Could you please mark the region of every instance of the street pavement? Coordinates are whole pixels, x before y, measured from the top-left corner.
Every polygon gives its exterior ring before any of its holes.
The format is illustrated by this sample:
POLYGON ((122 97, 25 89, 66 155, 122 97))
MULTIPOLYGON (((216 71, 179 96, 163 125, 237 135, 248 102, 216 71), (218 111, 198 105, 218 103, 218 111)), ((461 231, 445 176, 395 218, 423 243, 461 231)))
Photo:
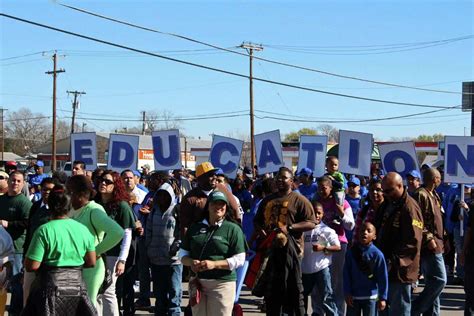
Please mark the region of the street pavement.
MULTIPOLYGON (((441 299, 441 315, 446 316, 458 316, 463 315, 464 293, 462 286, 448 284, 443 291, 441 299)), ((265 313, 261 312, 258 306, 261 301, 261 299, 251 295, 250 291, 244 287, 241 292, 240 298, 239 302, 243 309, 244 315, 265 315, 265 313)), ((183 282, 183 298, 182 305, 183 309, 187 305, 188 299, 187 284, 183 282)), ((137 310, 136 315, 153 315, 152 311, 141 310, 137 310)), ((7 303, 8 302, 9 304, 10 296, 9 294, 7 303)), ((152 304, 154 304, 154 299, 152 299, 152 304)), ((417 290, 421 291, 422 287, 417 290)))

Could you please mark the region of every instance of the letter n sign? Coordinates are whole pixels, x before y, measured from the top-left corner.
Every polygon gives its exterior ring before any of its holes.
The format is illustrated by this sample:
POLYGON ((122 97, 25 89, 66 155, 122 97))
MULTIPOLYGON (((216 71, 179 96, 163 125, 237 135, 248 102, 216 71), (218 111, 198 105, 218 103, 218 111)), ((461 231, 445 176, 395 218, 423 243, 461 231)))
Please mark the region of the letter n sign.
POLYGON ((474 137, 466 136, 445 136, 445 154, 444 181, 463 184, 470 184, 474 183, 474 137))

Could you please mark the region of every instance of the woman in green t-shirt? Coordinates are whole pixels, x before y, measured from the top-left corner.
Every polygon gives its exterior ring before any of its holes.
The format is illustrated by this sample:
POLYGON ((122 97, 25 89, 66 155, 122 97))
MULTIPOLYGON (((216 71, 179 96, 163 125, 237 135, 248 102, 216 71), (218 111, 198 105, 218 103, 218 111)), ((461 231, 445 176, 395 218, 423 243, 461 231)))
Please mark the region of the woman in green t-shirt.
POLYGON ((193 272, 197 274, 202 290, 200 302, 192 307, 192 315, 220 315, 231 316, 236 294, 236 274, 235 269, 243 265, 245 261, 245 237, 240 227, 234 223, 228 210, 229 203, 225 194, 219 191, 213 191, 208 198, 208 202, 203 221, 193 224, 186 233, 180 251, 180 255, 183 265, 189 266, 193 272))
POLYGON ((85 226, 74 220, 68 218, 67 214, 70 208, 70 198, 65 192, 64 186, 56 185, 50 194, 48 202, 51 220, 37 229, 34 234, 25 259, 25 269, 29 272, 36 272, 37 276, 32 286, 23 315, 58 315, 66 312, 73 315, 95 315, 96 311, 88 296, 82 276, 82 267, 93 267, 96 262, 95 247, 93 237, 85 226))
MULTIPOLYGON (((118 277, 124 274, 125 270, 125 264, 127 260, 132 239, 132 232, 135 220, 131 209, 128 203, 129 195, 125 188, 125 184, 119 174, 111 170, 106 170, 101 177, 97 179, 98 185, 95 200, 103 206, 108 216, 124 229, 124 234, 121 242, 107 252, 106 264, 108 269, 113 272, 112 277, 112 283, 106 290, 100 299, 103 309, 104 315, 108 315, 119 316, 119 312, 118 301, 116 295, 116 286, 118 277)), ((125 312, 131 313, 133 309, 133 291, 123 303, 125 312)), ((118 291, 122 293, 125 291, 118 291)))
MULTIPOLYGON (((108 217, 103 207, 93 201, 89 201, 92 191, 92 185, 89 179, 82 175, 77 175, 70 177, 66 185, 68 191, 71 195, 71 204, 73 209, 70 213, 70 217, 86 226, 91 234, 93 235, 97 258, 115 246, 123 237, 124 231, 115 221, 108 217)), ((84 269, 84 278, 90 299, 97 307, 97 299, 99 290, 104 280, 105 272, 105 266, 103 260, 97 260, 96 266, 92 268, 84 269)))

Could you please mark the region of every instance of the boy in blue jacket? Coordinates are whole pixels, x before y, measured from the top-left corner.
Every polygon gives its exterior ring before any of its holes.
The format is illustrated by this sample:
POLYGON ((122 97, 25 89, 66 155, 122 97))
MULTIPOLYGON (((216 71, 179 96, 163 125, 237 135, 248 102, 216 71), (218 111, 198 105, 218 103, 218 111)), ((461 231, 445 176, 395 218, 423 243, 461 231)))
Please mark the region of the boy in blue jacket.
POLYGON ((388 274, 385 259, 382 253, 372 242, 376 237, 376 228, 370 223, 366 221, 361 228, 359 237, 359 243, 354 244, 352 248, 347 251, 344 269, 343 280, 346 303, 348 307, 347 312, 347 316, 372 316, 377 315, 377 309, 380 311, 385 310, 388 291, 388 274))

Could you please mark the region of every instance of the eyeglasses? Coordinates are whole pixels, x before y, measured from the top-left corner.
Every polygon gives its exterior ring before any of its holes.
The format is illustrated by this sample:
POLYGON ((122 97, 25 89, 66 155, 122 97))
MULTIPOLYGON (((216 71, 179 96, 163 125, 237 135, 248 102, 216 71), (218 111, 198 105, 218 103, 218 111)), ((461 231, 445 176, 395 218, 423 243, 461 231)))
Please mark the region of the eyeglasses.
POLYGON ((102 178, 99 183, 106 183, 104 184, 109 185, 114 184, 114 181, 110 180, 111 179, 102 178))
POLYGON ((0 180, 5 180, 9 178, 3 177, 5 176, 0 176, 0 180))

